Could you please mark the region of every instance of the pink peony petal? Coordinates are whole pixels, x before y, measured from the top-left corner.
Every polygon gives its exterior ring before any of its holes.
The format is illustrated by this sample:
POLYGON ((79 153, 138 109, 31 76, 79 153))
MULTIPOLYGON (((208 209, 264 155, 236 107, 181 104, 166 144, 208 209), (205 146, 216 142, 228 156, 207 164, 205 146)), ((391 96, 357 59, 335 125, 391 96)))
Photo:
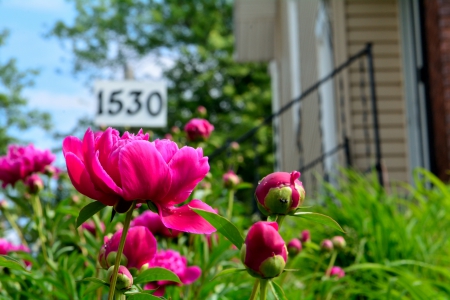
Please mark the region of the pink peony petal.
POLYGON ((196 149, 189 147, 183 147, 174 155, 169 163, 169 166, 172 178, 172 187, 169 192, 164 198, 165 205, 176 205, 186 200, 192 192, 196 185, 205 177, 209 170, 208 157, 200 157, 200 153, 196 149))
POLYGON ((172 206, 167 207, 159 205, 159 203, 155 203, 158 207, 160 216, 163 223, 167 228, 175 229, 180 231, 193 233, 200 234, 210 234, 216 231, 216 229, 204 219, 199 215, 190 209, 189 207, 196 208, 211 212, 216 213, 213 208, 203 202, 199 200, 192 200, 189 204, 179 207, 172 206))
POLYGON ((63 148, 62 148, 64 156, 67 153, 71 152, 72 153, 83 161, 82 146, 82 142, 77 138, 73 136, 69 136, 64 139, 63 144, 63 148))
POLYGON ((113 180, 109 174, 105 171, 100 162, 98 156, 100 151, 95 151, 94 136, 93 132, 89 128, 84 135, 83 142, 83 151, 84 161, 87 171, 88 171, 95 186, 99 188, 106 193, 110 194, 114 193, 122 196, 122 190, 113 180))
POLYGON ((197 266, 190 266, 192 267, 187 267, 183 276, 181 276, 180 280, 181 280, 183 284, 190 284, 197 280, 200 277, 201 273, 201 269, 197 266))
POLYGON ((169 168, 161 155, 156 148, 154 144, 146 141, 136 141, 123 147, 119 159, 119 168, 121 172, 122 181, 123 195, 126 200, 149 200, 156 201, 165 196, 170 187, 171 183, 169 168))
POLYGON ((170 163, 169 162, 178 150, 178 146, 176 143, 166 139, 162 139, 164 140, 155 140, 154 143, 156 148, 160 153, 164 159, 166 163, 170 163))
POLYGON ((68 172, 70 178, 75 188, 81 193, 88 197, 101 202, 106 205, 113 206, 119 199, 119 197, 115 195, 109 195, 99 191, 95 188, 89 175, 84 165, 80 159, 73 153, 70 152, 65 155, 68 172))

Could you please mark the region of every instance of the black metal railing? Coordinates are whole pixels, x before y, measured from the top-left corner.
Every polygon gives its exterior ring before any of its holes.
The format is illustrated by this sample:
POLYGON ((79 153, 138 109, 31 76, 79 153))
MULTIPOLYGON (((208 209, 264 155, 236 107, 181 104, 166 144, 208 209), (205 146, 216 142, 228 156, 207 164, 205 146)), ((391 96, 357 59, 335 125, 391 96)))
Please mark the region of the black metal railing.
MULTIPOLYGON (((383 185, 383 175, 381 167, 381 146, 379 128, 377 104, 377 98, 375 86, 375 78, 373 62, 373 53, 372 44, 368 43, 364 48, 357 53, 353 55, 346 61, 338 66, 327 75, 306 89, 297 97, 282 107, 277 111, 268 116, 258 125, 233 140, 237 143, 242 143, 252 138, 258 130, 265 126, 270 125, 274 120, 293 108, 295 104, 305 101, 308 96, 319 89, 320 86, 340 75, 354 63, 359 60, 360 87, 361 93, 363 127, 364 141, 366 149, 365 154, 367 160, 370 164, 362 171, 375 169, 380 184, 383 185), (369 113, 373 122, 371 127, 368 123, 369 113), (370 101, 370 112, 367 103, 367 97, 370 101), (372 148, 373 146, 374 157, 372 157, 372 148), (365 94, 368 87, 368 95, 365 94), (369 135, 372 131, 372 137, 369 135)), ((342 152, 347 167, 352 167, 351 140, 347 135, 345 129, 346 116, 342 106, 340 122, 343 127, 341 142, 332 149, 322 153, 315 158, 305 162, 302 159, 298 170, 303 173, 307 172, 320 164, 324 165, 324 160, 328 157, 342 152)), ((232 140, 229 140, 226 144, 219 148, 209 155, 209 161, 213 160, 224 151, 228 149, 232 140)), ((343 82, 341 77, 337 88, 343 89, 343 82)), ((344 99, 341 92, 340 104, 344 107, 344 99)), ((299 152, 303 151, 300 143, 298 143, 299 152)), ((298 138, 301 139, 301 133, 297 132, 298 138)))

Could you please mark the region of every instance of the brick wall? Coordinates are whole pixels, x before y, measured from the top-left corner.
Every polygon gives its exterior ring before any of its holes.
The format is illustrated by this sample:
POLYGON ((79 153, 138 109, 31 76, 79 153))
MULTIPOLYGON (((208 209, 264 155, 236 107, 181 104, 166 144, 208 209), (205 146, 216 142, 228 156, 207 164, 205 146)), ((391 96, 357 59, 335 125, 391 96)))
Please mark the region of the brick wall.
POLYGON ((422 0, 422 4, 424 9, 424 25, 426 48, 426 54, 429 88, 428 90, 430 110, 431 140, 432 171, 441 179, 447 181, 449 180, 450 160, 450 0, 422 0))

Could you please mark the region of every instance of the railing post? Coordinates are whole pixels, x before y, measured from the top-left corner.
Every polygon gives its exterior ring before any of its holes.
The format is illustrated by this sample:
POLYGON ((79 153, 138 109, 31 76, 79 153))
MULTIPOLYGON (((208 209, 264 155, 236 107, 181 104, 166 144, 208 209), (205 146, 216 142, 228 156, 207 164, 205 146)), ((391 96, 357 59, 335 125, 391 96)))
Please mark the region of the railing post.
POLYGON ((344 138, 344 150, 346 163, 346 167, 349 168, 352 166, 350 150, 350 141, 348 137, 346 135, 344 138))
POLYGON ((375 78, 373 62, 373 54, 372 43, 368 43, 366 47, 367 51, 367 56, 369 81, 371 98, 372 111, 373 123, 374 134, 375 150, 376 160, 375 165, 378 177, 379 184, 382 186, 384 185, 383 175, 381 165, 381 145, 379 133, 378 113, 377 106, 377 102, 375 82, 375 78))

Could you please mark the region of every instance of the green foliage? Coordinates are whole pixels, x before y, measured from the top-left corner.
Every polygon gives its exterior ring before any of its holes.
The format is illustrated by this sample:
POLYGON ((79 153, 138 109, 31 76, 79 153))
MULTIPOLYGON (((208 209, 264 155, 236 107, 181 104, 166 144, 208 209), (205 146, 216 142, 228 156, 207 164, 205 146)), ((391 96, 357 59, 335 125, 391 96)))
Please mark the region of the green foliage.
MULTIPOLYGON (((12 135, 11 130, 14 129, 24 130, 34 126, 38 126, 46 129, 50 129, 50 115, 47 113, 43 113, 36 110, 29 110, 25 109, 27 101, 22 95, 23 89, 33 84, 32 78, 37 74, 37 70, 28 70, 22 71, 18 69, 15 59, 10 59, 4 62, 0 62, 0 154, 6 153, 6 148, 8 144, 14 143, 19 141, 18 137, 12 135)), ((5 45, 6 40, 9 34, 6 29, 0 32, 0 47, 5 45)))

